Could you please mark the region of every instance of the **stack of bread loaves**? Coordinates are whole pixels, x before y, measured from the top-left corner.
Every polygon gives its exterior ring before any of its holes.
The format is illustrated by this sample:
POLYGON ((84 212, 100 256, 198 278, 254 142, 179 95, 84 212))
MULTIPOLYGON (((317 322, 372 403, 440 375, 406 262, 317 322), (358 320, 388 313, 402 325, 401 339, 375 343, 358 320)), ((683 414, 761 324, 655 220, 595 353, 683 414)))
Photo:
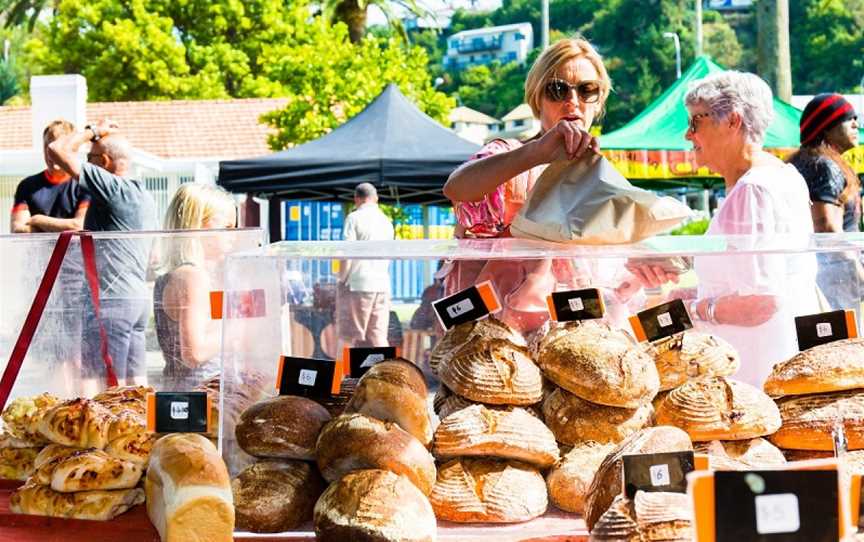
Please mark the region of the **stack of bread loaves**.
POLYGON ((6 431, 40 444, 48 443, 33 459, 32 474, 24 485, 17 489, 10 498, 10 508, 17 513, 85 519, 107 520, 144 501, 144 492, 138 485, 148 461, 155 436, 147 430, 144 418, 146 396, 153 389, 145 387, 110 388, 91 399, 75 399, 62 402, 45 395, 13 401, 4 412, 6 431))
POLYGON ((379 362, 363 375, 342 414, 332 419, 321 429, 315 449, 317 464, 323 476, 330 484, 314 506, 314 526, 317 540, 326 541, 360 540, 378 542, 430 542, 435 540, 437 531, 435 517, 427 496, 432 489, 436 475, 434 460, 427 449, 432 437, 430 420, 426 403, 427 390, 422 372, 412 362, 401 359, 391 359, 379 362))
MULTIPOLYGON (((541 401, 543 392, 542 377, 519 336, 500 322, 483 320, 472 324, 473 336, 469 341, 443 355, 437 368, 444 391, 438 397, 438 412, 442 419, 435 433, 433 453, 442 463, 430 498, 437 517, 448 521, 505 523, 526 521, 545 513, 548 502, 547 492, 541 471, 557 463, 559 452, 553 434, 530 408, 541 401)), ((457 342, 451 337, 463 335, 462 325, 449 331, 444 341, 457 342)))
POLYGON ((787 361, 777 364, 764 384, 765 391, 777 401, 783 425, 769 438, 774 444, 787 451, 798 450, 796 459, 805 457, 806 452, 825 452, 833 450, 834 443, 832 435, 837 428, 844 430, 849 450, 864 450, 864 339, 856 338, 837 341, 813 347, 796 355, 787 361))
POLYGON ((614 446, 635 432, 652 424, 653 409, 651 402, 657 392, 659 380, 653 357, 625 331, 613 328, 603 322, 593 320, 563 324, 551 329, 538 345, 538 361, 543 374, 557 386, 543 403, 544 418, 559 443, 573 447, 558 466, 548 474, 547 483, 551 499, 561 509, 578 513, 583 513, 588 485, 601 462, 614 446))

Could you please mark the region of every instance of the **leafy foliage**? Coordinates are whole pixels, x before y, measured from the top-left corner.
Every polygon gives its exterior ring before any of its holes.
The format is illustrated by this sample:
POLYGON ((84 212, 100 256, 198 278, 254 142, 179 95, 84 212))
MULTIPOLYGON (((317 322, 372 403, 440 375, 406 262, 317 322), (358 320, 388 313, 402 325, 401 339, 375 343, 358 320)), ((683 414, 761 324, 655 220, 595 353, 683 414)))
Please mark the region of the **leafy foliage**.
POLYGON ((4 104, 11 98, 17 95, 20 89, 19 87, 17 78, 14 72, 14 69, 10 62, 5 61, 0 57, 0 105, 4 104))

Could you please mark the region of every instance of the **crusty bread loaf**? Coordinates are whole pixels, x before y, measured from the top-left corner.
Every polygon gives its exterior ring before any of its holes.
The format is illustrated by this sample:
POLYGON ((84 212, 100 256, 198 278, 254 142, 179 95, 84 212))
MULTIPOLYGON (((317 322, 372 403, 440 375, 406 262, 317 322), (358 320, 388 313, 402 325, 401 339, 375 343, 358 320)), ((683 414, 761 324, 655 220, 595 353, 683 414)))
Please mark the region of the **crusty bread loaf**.
POLYGON ((279 396, 256 403, 245 410, 240 417, 235 429, 236 440, 244 451, 256 457, 310 460, 314 460, 315 444, 321 429, 331 416, 323 406, 307 398, 295 396, 279 396))
POLYGON ((661 425, 672 425, 687 431, 693 441, 728 440, 747 440, 772 434, 780 428, 780 416, 776 404, 762 391, 748 384, 722 377, 702 377, 687 382, 669 393, 656 412, 656 422, 661 425))
POLYGON ((693 330, 687 330, 657 343, 653 345, 656 364, 660 379, 660 391, 670 390, 681 385, 689 379, 704 376, 729 376, 737 372, 740 365, 740 356, 731 344, 717 336, 693 330))
POLYGON ((693 540, 693 518, 688 495, 681 493, 657 492, 648 492, 638 491, 632 501, 621 495, 617 496, 609 508, 598 520, 591 532, 590 542, 620 542, 624 541, 641 542, 689 542, 693 540))
POLYGON ((585 400, 565 390, 558 388, 547 397, 543 404, 543 418, 559 442, 572 445, 586 441, 594 441, 600 443, 618 443, 632 433, 652 424, 653 408, 650 402, 644 404, 635 409, 628 409, 595 404, 585 400))
POLYGON ((411 362, 403 359, 392 359, 377 363, 365 373, 358 383, 356 390, 345 409, 345 413, 361 413, 380 420, 396 423, 403 429, 415 437, 427 448, 431 443, 432 435, 432 425, 426 402, 428 393, 424 377, 419 368, 411 362))
POLYGON ((848 449, 853 450, 864 449, 864 390, 851 390, 823 394, 790 396, 777 401, 782 424, 778 431, 769 437, 772 443, 783 449, 820 450, 828 451, 833 450, 833 431, 835 426, 842 425, 846 435, 848 449))
POLYGON ((768 441, 762 438, 748 440, 736 441, 715 441, 695 443, 694 448, 696 452, 708 454, 710 458, 710 469, 715 470, 732 470, 761 469, 785 464, 786 460, 782 452, 768 441))
POLYGON ((33 474, 35 470, 34 462, 41 449, 40 447, 2 447, 0 450, 0 480, 18 480, 23 481, 33 474))
POLYGON ((104 521, 111 520, 134 506, 144 502, 144 491, 139 488, 105 491, 100 490, 65 493, 54 491, 50 487, 29 482, 12 492, 10 499, 10 510, 15 513, 77 519, 104 521))
POLYGON ((101 450, 108 444, 108 432, 115 418, 113 414, 99 403, 86 399, 79 398, 60 403, 50 408, 39 420, 38 433, 53 443, 82 448, 94 447, 101 450))
POLYGON ((585 505, 585 519, 590 531, 598 519, 622 490, 622 456, 630 454, 638 454, 672 452, 693 450, 692 443, 687 433, 675 427, 665 426, 657 426, 643 429, 631 435, 621 442, 615 448, 602 462, 596 473, 589 489, 585 505))
POLYGON ((230 481, 226 467, 214 445, 201 434, 171 434, 158 440, 153 447, 145 483, 148 516, 158 531, 163 542, 212 541, 233 541, 234 511, 230 481))
POLYGON ((360 378, 344 377, 341 382, 339 393, 334 395, 332 394, 327 397, 316 399, 328 412, 332 418, 344 413, 346 407, 354 393, 360 378))
POLYGON ((435 432, 433 452, 437 459, 446 459, 461 456, 486 456, 523 461, 542 468, 550 467, 558 461, 559 451, 553 434, 540 420, 530 414, 524 409, 516 407, 510 410, 496 410, 477 404, 458 411, 443 419, 435 432))
POLYGON ((517 346, 526 346, 526 342, 523 336, 493 316, 484 319, 468 322, 455 326, 446 332, 431 350, 429 356, 429 365, 433 374, 438 374, 439 367, 442 362, 447 360, 464 345, 475 340, 492 338, 508 340, 517 346))
POLYGON ((633 503, 622 494, 618 494, 614 499, 607 510, 600 516, 591 530, 589 542, 642 542, 642 538, 638 528, 633 507, 633 503))
POLYGON ((326 481, 334 481, 351 471, 363 469, 378 469, 387 470, 405 476, 420 489, 422 493, 428 495, 435 481, 436 472, 434 459, 424 445, 413 436, 394 423, 381 421, 362 414, 342 414, 325 425, 319 436, 316 449, 317 464, 326 481))
POLYGON ((526 521, 542 515, 546 510, 548 503, 546 487, 543 477, 535 467, 519 462, 481 458, 473 459, 454 459, 439 468, 437 481, 429 498, 438 519, 460 522, 512 523, 526 521))
POLYGON ((64 493, 81 491, 127 489, 137 486, 142 475, 143 470, 141 465, 111 457, 102 450, 90 449, 68 449, 46 463, 40 465, 33 477, 34 481, 42 485, 50 485, 53 490, 64 493))
POLYGON ((295 528, 312 519, 313 507, 326 486, 312 463, 295 460, 285 460, 265 459, 247 467, 231 483, 235 509, 237 529, 258 533, 269 533, 282 532, 295 528))
POLYGON ((385 470, 360 470, 349 473, 328 487, 317 502, 314 509, 314 524, 316 539, 320 542, 434 542, 436 538, 436 523, 433 511, 427 498, 405 477, 385 470))
POLYGON ((558 332, 554 339, 546 343, 539 354, 538 361, 544 375, 560 387, 590 402, 624 408, 636 408, 652 400, 659 390, 659 378, 653 357, 647 353, 646 349, 626 332, 599 321, 586 321, 567 329, 566 333, 558 332))
POLYGON ((24 440, 30 441, 37 445, 50 443, 51 442, 38 432, 38 427, 42 417, 54 406, 60 403, 60 399, 47 393, 30 397, 19 397, 10 402, 2 412, 2 418, 6 432, 13 437, 24 440))
POLYGON ((526 349, 503 339, 485 339, 472 341, 461 348, 439 367, 439 375, 442 383, 455 393, 472 401, 489 404, 502 405, 530 405, 542 401, 542 378, 538 368, 529 357, 526 349))
MULTIPOLYGON (((433 398, 433 409, 437 416, 442 420, 457 411, 470 406, 484 403, 471 401, 454 393, 441 383, 438 388, 433 398)), ((541 408, 542 402, 537 404, 521 406, 521 407, 510 405, 484 405, 486 408, 498 410, 506 410, 516 408, 524 408, 528 413, 542 421, 543 417, 541 408)))
POLYGON ((546 475, 546 482, 549 496, 553 504, 563 510, 580 514, 584 514, 585 499, 589 487, 597 470, 604 459, 616 446, 611 443, 601 444, 594 442, 586 442, 574 446, 562 459, 559 464, 546 475))
POLYGON ((774 397, 789 395, 813 394, 864 388, 864 338, 854 338, 831 342, 813 347, 797 354, 787 361, 776 364, 764 384, 765 392, 774 397))

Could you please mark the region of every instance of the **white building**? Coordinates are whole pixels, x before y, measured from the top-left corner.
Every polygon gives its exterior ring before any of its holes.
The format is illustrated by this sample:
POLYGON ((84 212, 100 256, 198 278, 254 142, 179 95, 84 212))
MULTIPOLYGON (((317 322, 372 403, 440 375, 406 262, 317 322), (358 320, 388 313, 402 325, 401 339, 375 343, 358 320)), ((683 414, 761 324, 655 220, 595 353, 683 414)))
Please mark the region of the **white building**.
POLYGON ((534 47, 533 31, 530 23, 520 23, 508 25, 467 30, 453 34, 447 39, 447 52, 443 60, 445 69, 460 70, 469 66, 487 64, 497 60, 503 63, 514 62, 524 63, 529 53, 534 47))
POLYGON ((501 119, 504 125, 500 130, 496 137, 507 138, 513 138, 521 140, 532 137, 540 131, 541 127, 539 119, 535 118, 529 105, 523 103, 512 110, 501 119))
POLYGON ((501 122, 497 119, 467 107, 461 106, 452 110, 449 116, 451 127, 460 137, 481 145, 490 139, 495 137, 499 137, 499 126, 501 122))

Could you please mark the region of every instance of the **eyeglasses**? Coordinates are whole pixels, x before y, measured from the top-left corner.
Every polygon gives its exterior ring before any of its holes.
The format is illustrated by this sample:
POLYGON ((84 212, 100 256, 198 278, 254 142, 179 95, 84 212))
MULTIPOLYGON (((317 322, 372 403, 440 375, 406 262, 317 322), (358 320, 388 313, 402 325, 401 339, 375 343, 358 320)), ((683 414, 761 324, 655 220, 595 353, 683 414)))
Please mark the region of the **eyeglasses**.
POLYGON ((559 102, 567 100, 569 96, 570 90, 575 91, 580 100, 584 103, 595 103, 599 101, 602 89, 600 82, 591 80, 582 81, 576 84, 571 84, 566 81, 559 79, 552 79, 545 85, 545 95, 550 101, 559 102))
POLYGON ((688 132, 694 135, 697 131, 698 127, 697 121, 702 118, 709 117, 711 116, 711 113, 697 113, 692 116, 689 121, 688 126, 688 132))

